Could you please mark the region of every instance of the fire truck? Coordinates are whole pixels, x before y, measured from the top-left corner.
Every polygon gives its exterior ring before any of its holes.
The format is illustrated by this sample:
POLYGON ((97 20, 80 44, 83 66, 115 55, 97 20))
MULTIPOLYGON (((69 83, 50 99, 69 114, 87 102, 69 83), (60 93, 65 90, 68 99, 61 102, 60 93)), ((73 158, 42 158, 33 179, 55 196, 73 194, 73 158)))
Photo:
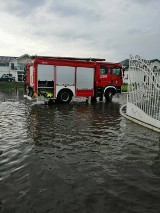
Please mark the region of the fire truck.
POLYGON ((31 61, 26 64, 26 88, 27 94, 24 96, 31 98, 42 96, 49 101, 54 101, 54 100, 58 103, 69 103, 73 97, 84 97, 89 98, 90 96, 92 101, 96 101, 98 96, 101 101, 105 97, 106 101, 111 101, 113 96, 117 93, 121 93, 122 79, 122 69, 121 64, 117 63, 106 62, 105 59, 91 58, 60 57, 42 56, 31 56, 31 61))

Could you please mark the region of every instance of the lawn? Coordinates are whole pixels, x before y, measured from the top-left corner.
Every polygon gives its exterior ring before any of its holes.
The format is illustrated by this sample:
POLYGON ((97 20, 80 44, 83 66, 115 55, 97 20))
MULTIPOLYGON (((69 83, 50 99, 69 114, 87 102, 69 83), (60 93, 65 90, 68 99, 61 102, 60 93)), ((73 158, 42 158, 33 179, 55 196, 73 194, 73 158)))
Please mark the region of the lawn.
POLYGON ((124 83, 122 86, 121 90, 123 91, 121 92, 128 92, 128 84, 124 83))
POLYGON ((25 83, 23 82, 10 82, 0 81, 0 91, 11 91, 24 90, 25 83))

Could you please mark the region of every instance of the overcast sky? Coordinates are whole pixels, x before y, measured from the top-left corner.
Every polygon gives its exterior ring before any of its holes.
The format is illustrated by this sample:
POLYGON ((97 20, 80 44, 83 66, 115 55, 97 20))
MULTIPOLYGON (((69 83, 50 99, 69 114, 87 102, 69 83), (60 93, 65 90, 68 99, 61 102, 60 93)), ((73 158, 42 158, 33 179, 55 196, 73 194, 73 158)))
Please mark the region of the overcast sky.
POLYGON ((76 0, 0 0, 0 56, 20 56, 26 53, 32 55, 70 56, 77 57, 96 57, 103 58, 109 61, 119 62, 129 57, 130 54, 137 55, 137 54, 147 59, 160 59, 160 0, 76 0))

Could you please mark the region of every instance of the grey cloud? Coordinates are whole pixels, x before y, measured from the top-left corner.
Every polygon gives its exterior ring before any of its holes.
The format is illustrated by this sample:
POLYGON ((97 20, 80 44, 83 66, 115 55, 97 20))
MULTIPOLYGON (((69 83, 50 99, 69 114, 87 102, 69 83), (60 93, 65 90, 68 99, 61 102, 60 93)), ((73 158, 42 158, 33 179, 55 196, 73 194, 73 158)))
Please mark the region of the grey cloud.
POLYGON ((5 0, 5 1, 0 3, 1 9, 3 9, 3 11, 5 11, 11 14, 18 16, 23 16, 24 19, 26 17, 24 16, 29 16, 31 12, 46 2, 45 0, 37 0, 39 1, 35 0, 15 0, 9 1, 11 0, 5 0))
POLYGON ((74 3, 76 2, 68 1, 67 0, 62 2, 63 1, 56 0, 54 1, 52 1, 52 5, 50 6, 49 11, 54 13, 62 17, 76 17, 74 18, 80 17, 86 19, 86 22, 89 19, 99 20, 103 18, 102 17, 100 13, 97 8, 90 6, 90 8, 82 4, 78 4, 78 2, 74 3))
POLYGON ((155 1, 156 2, 158 0, 133 0, 136 2, 142 4, 153 3, 155 1))
POLYGON ((153 6, 154 2, 156 5, 158 2, 158 0, 129 0, 131 4, 137 3, 143 5, 152 4, 153 6))
POLYGON ((87 41, 88 39, 88 42, 91 38, 91 34, 86 32, 74 32, 74 34, 70 31, 63 31, 65 32, 61 32, 55 33, 55 35, 58 39, 59 38, 64 41, 78 40, 79 39, 85 40, 87 41))
POLYGON ((93 37, 91 32, 79 31, 78 30, 73 33, 74 32, 68 29, 62 30, 62 31, 60 30, 54 31, 52 28, 49 32, 38 29, 39 30, 35 30, 33 34, 36 36, 46 38, 52 42, 54 42, 55 39, 66 43, 72 41, 77 42, 75 41, 81 40, 85 41, 89 43, 91 43, 93 41, 93 37))
POLYGON ((143 31, 139 28, 130 28, 129 30, 128 28, 128 33, 131 35, 141 33, 143 31))
MULTIPOLYGON (((97 54, 103 57, 122 60, 122 59, 127 57, 132 53, 146 55, 148 57, 155 58, 159 57, 159 51, 160 47, 159 42, 159 21, 160 16, 158 7, 159 1, 155 0, 120 0, 114 1, 100 0, 82 0, 80 1, 70 0, 0 0, 0 10, 8 13, 0 13, 1 20, 0 24, 1 28, 1 38, 3 37, 6 45, 8 41, 8 49, 2 45, 1 49, 2 55, 4 50, 9 49, 11 46, 9 42, 11 34, 14 38, 18 38, 22 41, 18 44, 21 46, 25 45, 26 48, 30 47, 30 51, 33 52, 43 51, 47 54, 66 54, 76 52, 77 56, 81 53, 82 54, 96 55, 97 54), (15 16, 12 20, 10 14, 15 16), (9 38, 6 38, 8 34, 9 38)), ((15 44, 12 40, 12 48, 17 45, 17 39, 15 44)), ((16 55, 20 55, 22 54, 15 49, 16 55)))

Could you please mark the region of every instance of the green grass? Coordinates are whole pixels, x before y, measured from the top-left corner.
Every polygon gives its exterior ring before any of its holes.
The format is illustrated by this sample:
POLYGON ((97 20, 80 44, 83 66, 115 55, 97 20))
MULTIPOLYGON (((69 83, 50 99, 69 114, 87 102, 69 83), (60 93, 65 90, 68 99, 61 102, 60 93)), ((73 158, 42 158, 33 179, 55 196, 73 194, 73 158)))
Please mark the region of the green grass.
POLYGON ((10 82, 0 81, 0 91, 11 91, 24 90, 24 82, 10 82))
POLYGON ((128 84, 126 83, 125 82, 122 86, 121 90, 123 91, 121 92, 128 92, 128 84))

